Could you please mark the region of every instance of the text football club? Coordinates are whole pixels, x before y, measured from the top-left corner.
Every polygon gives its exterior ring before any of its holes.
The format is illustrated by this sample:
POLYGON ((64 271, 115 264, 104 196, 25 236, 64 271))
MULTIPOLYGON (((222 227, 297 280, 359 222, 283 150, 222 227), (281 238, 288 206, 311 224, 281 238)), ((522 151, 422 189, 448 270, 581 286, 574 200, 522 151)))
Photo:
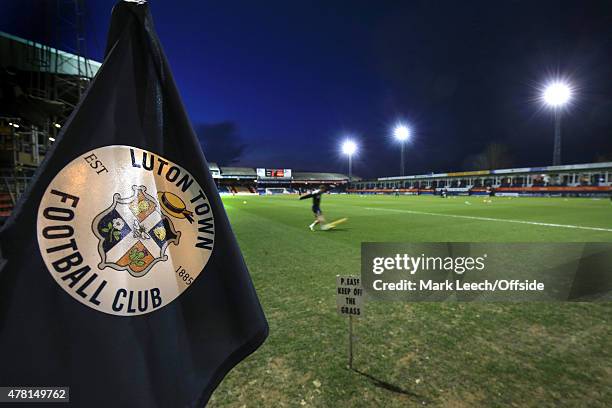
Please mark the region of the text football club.
POLYGON ((37 229, 39 248, 50 274, 61 287, 74 298, 93 309, 110 314, 125 316, 147 314, 167 305, 183 293, 197 278, 209 260, 214 246, 214 216, 206 194, 190 173, 179 165, 148 151, 128 146, 115 145, 95 149, 73 160, 57 174, 46 190, 38 210, 37 229))

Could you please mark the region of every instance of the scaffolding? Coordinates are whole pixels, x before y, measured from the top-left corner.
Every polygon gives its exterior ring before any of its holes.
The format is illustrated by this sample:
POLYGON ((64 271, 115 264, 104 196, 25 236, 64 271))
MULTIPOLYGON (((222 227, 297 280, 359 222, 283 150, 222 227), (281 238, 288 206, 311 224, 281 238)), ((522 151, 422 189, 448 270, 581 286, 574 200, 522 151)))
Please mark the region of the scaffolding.
POLYGON ((52 17, 54 30, 48 38, 54 38, 55 47, 0 32, 0 63, 2 88, 10 90, 10 97, 5 96, 3 109, 0 113, 0 218, 6 214, 6 202, 10 200, 13 206, 26 189, 35 170, 43 160, 50 145, 55 141, 60 130, 78 103, 101 64, 86 58, 87 52, 85 32, 84 0, 56 0, 56 7, 52 17))
POLYGON ((55 58, 53 95, 53 99, 64 104, 65 108, 57 123, 62 125, 73 110, 83 94, 93 76, 93 69, 90 60, 86 58, 87 52, 84 22, 84 0, 57 0, 56 31, 55 35, 57 45, 55 58), (59 75, 58 72, 73 72, 73 75, 59 75), (59 48, 68 52, 69 53, 60 53, 59 48), (67 37, 73 41, 66 41, 67 37))

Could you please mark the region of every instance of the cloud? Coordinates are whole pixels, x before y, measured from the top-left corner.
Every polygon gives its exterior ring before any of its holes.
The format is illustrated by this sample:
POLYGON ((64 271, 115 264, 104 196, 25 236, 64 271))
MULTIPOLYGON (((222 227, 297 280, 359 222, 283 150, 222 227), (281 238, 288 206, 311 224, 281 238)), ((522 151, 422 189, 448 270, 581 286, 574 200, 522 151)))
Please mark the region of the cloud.
POLYGON ((207 124, 199 124, 195 125, 195 131, 208 161, 215 162, 225 166, 237 163, 241 158, 247 148, 246 144, 242 142, 237 130, 237 125, 233 122, 228 121, 224 122, 207 124))

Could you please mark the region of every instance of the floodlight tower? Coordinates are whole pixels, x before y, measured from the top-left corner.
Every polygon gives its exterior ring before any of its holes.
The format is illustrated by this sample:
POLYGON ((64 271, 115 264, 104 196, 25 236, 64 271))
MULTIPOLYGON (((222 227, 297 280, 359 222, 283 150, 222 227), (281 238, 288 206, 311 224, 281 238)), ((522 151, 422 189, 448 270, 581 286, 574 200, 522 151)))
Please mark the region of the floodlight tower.
POLYGON ((405 125, 400 123, 401 124, 396 125, 393 131, 393 134, 396 140, 400 142, 401 149, 400 168, 400 175, 405 176, 404 152, 405 146, 406 141, 410 138, 411 132, 409 128, 405 125))
POLYGON ((572 89, 568 84, 560 81, 550 82, 543 90, 542 97, 543 102, 550 108, 553 110, 555 123, 553 157, 553 165, 561 165, 561 114, 563 109, 572 98, 572 89))
POLYGON ((357 150, 357 144, 353 141, 349 139, 348 139, 343 142, 342 147, 342 151, 348 158, 348 174, 349 182, 351 181, 352 177, 352 158, 353 154, 355 154, 357 150))

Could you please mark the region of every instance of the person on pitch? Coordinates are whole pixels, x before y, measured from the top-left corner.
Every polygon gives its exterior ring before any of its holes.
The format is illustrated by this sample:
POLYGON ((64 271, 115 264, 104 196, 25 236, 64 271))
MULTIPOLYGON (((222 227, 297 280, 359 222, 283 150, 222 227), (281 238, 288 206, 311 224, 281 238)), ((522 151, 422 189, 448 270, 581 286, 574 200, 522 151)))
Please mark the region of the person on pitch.
POLYGON ((319 224, 323 224, 325 221, 323 214, 320 207, 321 199, 322 194, 329 190, 327 186, 321 185, 318 189, 306 195, 300 196, 300 200, 311 198, 313 199, 312 205, 312 209, 315 219, 313 223, 309 225, 310 230, 314 232, 314 227, 319 224))

